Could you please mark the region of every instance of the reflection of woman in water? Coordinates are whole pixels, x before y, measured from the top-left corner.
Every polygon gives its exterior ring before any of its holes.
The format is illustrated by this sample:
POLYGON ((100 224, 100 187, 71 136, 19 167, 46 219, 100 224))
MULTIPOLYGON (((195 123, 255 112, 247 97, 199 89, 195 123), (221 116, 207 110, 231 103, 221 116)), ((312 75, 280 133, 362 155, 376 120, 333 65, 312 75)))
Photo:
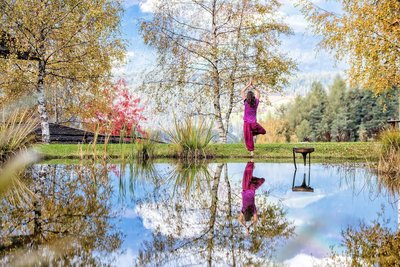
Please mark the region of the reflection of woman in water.
POLYGON ((247 163, 246 167, 243 174, 242 185, 242 208, 239 217, 239 221, 246 229, 246 233, 249 234, 249 230, 252 225, 256 223, 258 218, 257 215, 257 210, 255 204, 255 191, 264 183, 265 179, 263 178, 258 178, 253 176, 253 171, 255 167, 253 161, 247 163), (251 222, 248 226, 246 223, 250 221, 251 222))

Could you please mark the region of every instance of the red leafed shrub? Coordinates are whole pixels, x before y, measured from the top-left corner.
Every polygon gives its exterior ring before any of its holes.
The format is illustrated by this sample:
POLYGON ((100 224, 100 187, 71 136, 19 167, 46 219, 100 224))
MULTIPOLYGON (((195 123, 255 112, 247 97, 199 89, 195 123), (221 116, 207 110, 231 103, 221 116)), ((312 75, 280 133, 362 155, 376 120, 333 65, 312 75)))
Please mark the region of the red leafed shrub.
POLYGON ((131 136, 135 132, 142 134, 144 133, 139 124, 147 119, 142 114, 144 108, 140 104, 140 98, 135 98, 128 89, 126 81, 121 78, 116 84, 104 90, 103 98, 105 98, 106 106, 103 110, 96 110, 94 116, 89 123, 98 125, 100 128, 100 132, 115 135, 131 136))

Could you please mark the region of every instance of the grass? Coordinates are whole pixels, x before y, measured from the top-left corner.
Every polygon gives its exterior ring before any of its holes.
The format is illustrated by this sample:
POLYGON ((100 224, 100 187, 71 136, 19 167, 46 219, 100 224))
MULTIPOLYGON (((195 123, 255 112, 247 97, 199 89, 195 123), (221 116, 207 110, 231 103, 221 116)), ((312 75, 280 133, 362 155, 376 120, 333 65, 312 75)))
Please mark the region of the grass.
POLYGON ((398 184, 400 177, 400 130, 395 130, 391 129, 381 133, 380 138, 381 146, 380 157, 378 165, 378 174, 381 176, 387 176, 392 177, 393 180, 397 180, 398 184))
POLYGON ((169 137, 169 138, 175 145, 176 156, 183 159, 192 159, 207 158, 206 149, 210 143, 213 137, 212 133, 213 125, 212 123, 210 124, 203 120, 198 120, 188 117, 183 120, 179 121, 174 117, 174 125, 173 129, 165 131, 169 137))
MULTIPOLYGON (((27 166, 39 159, 38 155, 29 149, 35 139, 32 133, 38 125, 38 120, 31 115, 28 110, 16 110, 8 116, 5 122, 0 124, 0 194, 5 192, 13 184, 14 188, 25 187, 19 180, 19 176, 27 166)), ((14 190, 13 194, 9 194, 15 199, 19 198, 18 190, 14 190)))
POLYGON ((383 131, 380 135, 380 141, 382 145, 382 153, 385 154, 389 153, 393 151, 397 152, 400 151, 400 131, 391 129, 389 130, 383 131))
MULTIPOLYGON (((373 142, 345 142, 337 143, 335 142, 325 143, 319 142, 321 143, 293 143, 285 144, 287 143, 273 144, 256 144, 254 153, 256 158, 292 158, 293 156, 292 151, 294 147, 314 147, 316 151, 311 154, 311 158, 330 159, 359 159, 376 160, 379 156, 376 152, 380 144, 373 142)), ((248 157, 249 153, 245 149, 243 144, 232 144, 224 145, 217 144, 210 146, 210 152, 215 155, 220 155, 224 157, 248 157)))
POLYGON ((30 146, 33 142, 35 137, 33 132, 39 124, 39 121, 30 114, 28 110, 23 110, 21 111, 17 110, 8 117, 5 123, 0 123, 0 161, 4 161, 9 157, 23 150, 30 146))
MULTIPOLYGON (((327 160, 362 160, 375 161, 379 159, 379 152, 380 144, 376 142, 333 142, 329 143, 318 143, 262 144, 256 144, 255 153, 255 158, 262 159, 292 159, 292 147, 314 147, 316 151, 312 153, 312 159, 327 160)), ((36 145, 36 147, 43 155, 44 159, 63 159, 68 158, 72 159, 80 157, 79 145, 73 144, 51 144, 49 145, 36 145)), ((229 158, 233 159, 238 158, 245 158, 249 157, 249 152, 245 149, 244 144, 209 144, 208 148, 208 153, 212 155, 216 158, 224 159, 229 158)), ((112 158, 123 157, 127 157, 136 158, 137 152, 134 144, 108 144, 107 147, 108 156, 112 158)), ((170 144, 155 144, 154 149, 154 158, 172 158, 176 157, 174 145, 170 144)), ((104 149, 104 145, 98 144, 96 149, 100 154, 104 149)), ((85 152, 90 153, 90 145, 82 145, 85 152)), ((298 155, 299 159, 302 156, 298 155)))
POLYGON ((159 138, 157 137, 154 138, 150 136, 147 136, 151 138, 149 139, 140 139, 135 142, 135 146, 134 147, 136 152, 136 156, 137 160, 142 161, 144 161, 148 159, 153 157, 156 143, 150 140, 152 140, 152 139, 156 140, 159 138))

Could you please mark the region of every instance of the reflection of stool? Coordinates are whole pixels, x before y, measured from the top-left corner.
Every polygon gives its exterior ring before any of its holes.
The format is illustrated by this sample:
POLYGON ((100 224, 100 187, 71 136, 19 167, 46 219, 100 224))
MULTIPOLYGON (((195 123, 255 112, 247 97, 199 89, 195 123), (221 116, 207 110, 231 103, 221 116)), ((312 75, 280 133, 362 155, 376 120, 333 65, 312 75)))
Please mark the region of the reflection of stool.
POLYGON ((295 181, 296 173, 297 169, 296 171, 295 169, 293 177, 292 191, 295 192, 314 192, 314 190, 311 186, 310 188, 310 172, 309 170, 308 177, 308 183, 307 185, 306 178, 306 173, 304 173, 303 180, 302 184, 299 186, 295 186, 295 181))
POLYGON ((315 149, 313 148, 293 148, 293 157, 295 168, 296 169, 297 169, 295 155, 295 153, 301 153, 303 157, 304 162, 304 166, 306 166, 306 162, 307 154, 309 155, 309 164, 310 166, 310 161, 311 153, 314 152, 315 149))

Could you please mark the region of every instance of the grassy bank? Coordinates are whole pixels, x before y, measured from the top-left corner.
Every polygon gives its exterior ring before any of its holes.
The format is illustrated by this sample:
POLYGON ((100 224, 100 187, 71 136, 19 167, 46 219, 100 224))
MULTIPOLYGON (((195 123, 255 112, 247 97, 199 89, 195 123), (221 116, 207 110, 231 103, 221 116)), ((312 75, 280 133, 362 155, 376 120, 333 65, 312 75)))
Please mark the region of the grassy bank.
MULTIPOLYGON (((287 159, 292 158, 292 149, 295 147, 314 147, 316 151, 312 153, 312 158, 317 159, 358 160, 377 160, 379 156, 378 154, 379 144, 374 142, 349 142, 333 143, 309 143, 287 144, 256 144, 255 154, 255 158, 264 159, 287 159)), ((79 145, 71 144, 52 144, 48 145, 36 145, 37 149, 42 153, 45 159, 68 158, 79 158, 81 154, 79 145)), ((250 156, 246 150, 243 144, 211 144, 208 148, 208 154, 212 155, 216 158, 245 158, 250 156)), ((136 155, 135 146, 130 144, 109 144, 107 147, 108 155, 112 157, 133 157, 136 155)), ((165 144, 155 144, 154 158, 172 158, 175 154, 175 150, 173 145, 165 144)), ((90 145, 82 145, 82 151, 89 156, 94 153, 90 145)), ((104 149, 104 145, 96 145, 96 155, 102 155, 104 149)))

